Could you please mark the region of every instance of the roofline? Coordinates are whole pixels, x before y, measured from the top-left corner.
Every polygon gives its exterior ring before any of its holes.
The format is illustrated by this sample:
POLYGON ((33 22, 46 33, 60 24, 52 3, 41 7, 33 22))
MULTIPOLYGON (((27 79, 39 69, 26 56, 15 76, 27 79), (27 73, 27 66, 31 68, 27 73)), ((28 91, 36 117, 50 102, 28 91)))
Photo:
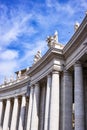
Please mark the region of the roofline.
POLYGON ((76 31, 68 42, 64 47, 63 50, 63 54, 65 54, 70 48, 78 37, 81 33, 83 29, 87 24, 87 14, 85 17, 76 31))

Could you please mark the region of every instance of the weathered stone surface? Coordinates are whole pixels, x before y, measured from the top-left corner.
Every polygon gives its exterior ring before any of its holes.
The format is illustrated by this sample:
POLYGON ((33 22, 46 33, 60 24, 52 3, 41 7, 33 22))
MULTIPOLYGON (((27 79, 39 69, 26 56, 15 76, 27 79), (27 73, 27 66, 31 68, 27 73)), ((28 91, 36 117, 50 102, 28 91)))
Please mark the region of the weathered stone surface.
POLYGON ((18 113, 18 97, 15 97, 14 102, 13 110, 12 114, 11 127, 10 129, 12 130, 16 130, 17 129, 17 125, 18 113))
POLYGON ((33 101, 34 95, 33 96, 34 88, 32 87, 31 86, 30 90, 29 103, 28 110, 27 123, 27 130, 30 130, 31 129, 31 125, 32 115, 33 101))
POLYGON ((60 72, 54 71, 52 73, 52 81, 51 92, 50 107, 50 111, 49 126, 49 130, 55 130, 53 129, 59 130, 59 97, 60 89, 58 88, 60 88, 59 73, 60 72))
POLYGON ((62 104, 63 103, 62 105, 63 109, 62 114, 63 118, 62 119, 62 130, 72 130, 72 76, 68 71, 64 71, 63 78, 63 94, 62 92, 63 100, 62 104))
POLYGON ((10 111, 11 106, 10 99, 7 99, 5 112, 3 125, 3 130, 9 130, 9 123, 10 111))
POLYGON ((21 107, 19 120, 19 125, 18 129, 20 130, 24 130, 24 118, 25 112, 26 102, 26 98, 24 94, 22 97, 22 100, 21 107))
POLYGON ((49 117, 50 107, 50 101, 51 87, 51 81, 52 83, 51 79, 52 81, 51 75, 48 75, 47 77, 47 81, 46 94, 46 101, 45 108, 45 112, 44 125, 44 130, 48 130, 49 126, 49 121, 50 115, 49 117))
POLYGON ((75 130, 85 130, 85 122, 84 118, 85 120, 84 111, 84 94, 83 79, 83 74, 82 67, 80 63, 76 63, 78 64, 75 64, 74 69, 75 73, 74 71, 75 81, 74 87, 75 85, 75 130))
POLYGON ((39 84, 37 84, 39 83, 35 84, 34 93, 33 105, 32 112, 32 117, 31 126, 31 130, 38 130, 39 124, 39 102, 40 98, 39 100, 40 92, 39 84))

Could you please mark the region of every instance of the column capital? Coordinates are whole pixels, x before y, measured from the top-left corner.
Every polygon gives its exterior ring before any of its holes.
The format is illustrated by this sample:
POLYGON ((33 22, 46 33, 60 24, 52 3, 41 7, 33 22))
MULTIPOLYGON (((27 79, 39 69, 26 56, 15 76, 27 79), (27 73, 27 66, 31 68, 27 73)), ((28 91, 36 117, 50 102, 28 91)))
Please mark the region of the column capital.
POLYGON ((7 101, 10 101, 11 99, 12 98, 7 98, 7 101))
POLYGON ((54 70, 53 69, 52 74, 59 74, 60 72, 56 70, 54 70))
POLYGON ((64 75, 71 76, 71 72, 68 70, 64 70, 63 73, 64 75))
POLYGON ((28 88, 33 89, 34 87, 34 85, 32 85, 28 88))
POLYGON ((49 74, 48 73, 47 78, 51 78, 51 74, 49 74))
POLYGON ((15 96, 12 98, 17 99, 18 99, 18 96, 15 96))
POLYGON ((76 61, 74 65, 74 67, 81 67, 82 65, 81 61, 76 61))
POLYGON ((26 94, 22 94, 21 96, 23 97, 24 96, 25 98, 26 94))
POLYGON ((35 84, 35 88, 36 86, 39 87, 39 82, 36 82, 35 84))

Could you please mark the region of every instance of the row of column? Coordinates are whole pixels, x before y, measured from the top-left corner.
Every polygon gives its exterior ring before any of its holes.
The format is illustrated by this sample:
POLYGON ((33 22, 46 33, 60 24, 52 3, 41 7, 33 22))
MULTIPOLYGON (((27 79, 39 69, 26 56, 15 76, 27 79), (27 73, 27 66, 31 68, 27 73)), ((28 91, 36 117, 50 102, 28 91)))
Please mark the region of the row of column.
MULTIPOLYGON (((60 89, 60 76, 60 75, 58 71, 54 71, 53 71, 51 76, 51 74, 47 76, 46 96, 46 100, 44 97, 45 95, 45 91, 43 88, 42 99, 41 100, 40 98, 40 88, 39 83, 36 83, 33 87, 31 86, 30 90, 29 103, 27 119, 27 123, 26 130, 53 130, 57 129, 56 130, 62 129, 60 130, 72 130, 72 76, 68 71, 64 71, 63 76, 62 85, 60 89), (41 105, 42 109, 41 110, 41 116, 39 113, 40 103, 40 99, 43 103, 41 105), (60 123, 60 119, 62 120, 61 123, 61 127, 62 125, 61 129, 59 125, 60 123), (61 109, 60 106, 60 98, 61 100, 61 109), (62 90, 62 94, 60 90, 61 88, 62 90), (61 99, 60 97, 61 95, 61 99)), ((81 64, 75 64, 74 69, 74 83, 75 107, 75 130, 85 130, 84 115, 84 100, 83 87, 83 83, 82 68, 81 64)), ((15 97, 14 102, 13 110, 12 115, 10 130, 17 130, 17 125, 18 117, 17 119, 19 109, 18 108, 18 97, 15 97)), ((9 124, 10 112, 11 108, 10 99, 7 99, 5 112, 3 124, 3 130, 8 130, 9 128, 9 124)), ((18 130, 23 130, 24 126, 24 117, 26 102, 26 98, 24 94, 22 97, 22 100, 20 113, 18 130)), ((2 102, 0 102, 0 127, 1 125, 3 106, 2 102)))
POLYGON ((35 87, 36 88, 32 87, 31 86, 30 95, 30 101, 29 106, 28 117, 27 130, 52 130, 54 129, 59 130, 59 72, 55 71, 51 74, 53 75, 48 75, 47 78, 47 86, 44 87, 41 93, 40 92, 40 88, 39 84, 36 84, 35 87), (46 95, 46 99, 45 96, 45 94, 46 95), (46 91, 45 90, 46 87, 46 91), (46 94, 44 93, 46 92, 46 94))
MULTIPOLYGON (((4 105, 3 107, 3 101, 0 101, 0 130, 17 130, 17 126, 18 122, 17 124, 18 119, 18 115, 19 107, 18 97, 15 97, 14 101, 13 112, 11 108, 11 106, 12 108, 10 99, 7 99, 6 104, 6 106, 4 116, 3 124, 2 126, 2 121, 4 109, 3 110, 4 105)), ((24 94, 22 97, 21 109, 20 109, 19 124, 18 129, 21 130, 23 130, 24 126, 23 127, 24 123, 24 116, 26 104, 26 97, 24 94)))
MULTIPOLYGON (((59 130, 59 99, 60 87, 59 72, 55 71, 53 71, 52 74, 47 76, 47 86, 44 86, 44 88, 41 93, 41 98, 40 95, 40 87, 38 83, 34 85, 34 86, 30 88, 29 105, 28 110, 27 123, 26 130, 49 130, 47 129, 52 130, 54 129, 59 130), (41 110, 39 115, 40 103, 40 99, 41 101, 41 110), (45 96, 45 87, 46 89, 46 99, 45 96)), ((7 99, 5 111, 3 125, 3 130, 24 130, 24 118, 26 103, 26 98, 24 94, 22 97, 22 99, 20 112, 19 121, 18 118, 19 106, 18 97, 15 97, 14 102, 12 114, 12 117, 11 114, 11 103, 10 99, 7 99), (11 119, 11 123, 9 127, 9 119, 11 119), (17 126, 17 122, 19 122, 18 128, 17 126), (12 118, 9 117, 11 116, 12 118)), ((1 119, 3 111, 3 105, 1 101, 0 104, 0 127, 1 125, 1 119)))
MULTIPOLYGON (((74 107, 75 111, 75 128, 73 129, 78 130, 85 130, 85 118, 84 103, 84 93, 83 78, 83 72, 81 63, 76 63, 74 66, 74 77, 73 75, 74 79, 74 99, 75 109, 74 107)), ((72 89, 72 76, 70 72, 68 71, 64 71, 63 78, 62 93, 62 106, 61 110, 62 108, 61 116, 62 114, 61 121, 62 119, 61 123, 62 121, 61 126, 61 130, 72 130, 72 94, 73 96, 72 92, 73 94, 72 89)))

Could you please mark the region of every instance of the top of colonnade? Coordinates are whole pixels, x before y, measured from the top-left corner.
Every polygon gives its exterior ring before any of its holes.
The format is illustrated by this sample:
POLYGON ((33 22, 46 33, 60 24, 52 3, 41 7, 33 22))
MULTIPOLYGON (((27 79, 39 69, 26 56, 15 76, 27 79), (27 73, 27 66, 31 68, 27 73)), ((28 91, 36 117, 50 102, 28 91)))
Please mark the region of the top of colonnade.
POLYGON ((64 47, 64 45, 60 44, 58 40, 58 32, 56 30, 53 36, 48 36, 46 42, 47 40, 47 44, 49 48, 51 48, 54 47, 52 48, 63 49, 64 47))
POLYGON ((84 40, 86 35, 87 38, 87 12, 86 10, 85 16, 82 22, 81 23, 80 25, 77 21, 75 24, 74 28, 75 32, 66 45, 64 46, 63 50, 63 54, 67 59, 68 55, 69 57, 72 52, 73 50, 74 52, 75 48, 76 50, 79 44, 80 42, 81 44, 80 40, 81 42, 83 37, 84 40))
POLYGON ((41 53, 41 51, 37 51, 36 55, 34 57, 33 63, 31 67, 28 67, 24 69, 20 70, 16 72, 15 71, 16 77, 14 74, 9 77, 11 78, 5 77, 4 80, 3 84, 0 85, 1 88, 14 85, 17 84, 18 84, 24 80, 27 81, 28 78, 29 80, 29 74, 32 70, 36 69, 36 67, 40 65, 46 61, 50 54, 51 57, 52 50, 58 49, 55 51, 58 53, 57 50, 58 50, 62 51, 62 50, 64 46, 65 45, 60 44, 58 41, 58 32, 56 31, 53 36, 51 36, 47 37, 47 44, 49 48, 48 50, 42 58, 41 53))
MULTIPOLYGON (((54 49, 62 50, 64 47, 64 45, 59 43, 58 38, 58 32, 56 30, 53 36, 48 36, 46 40, 47 44, 47 45, 49 49, 48 51, 54 49)), ((41 55, 41 51, 39 49, 34 57, 34 60, 33 65, 36 64, 39 60, 45 56, 42 57, 41 55)), ((46 54, 47 54, 47 53, 46 52, 46 54)))
POLYGON ((72 36, 70 40, 65 46, 59 43, 58 38, 58 32, 56 31, 53 36, 48 36, 46 40, 47 42, 47 44, 49 48, 45 55, 43 56, 41 56, 41 51, 38 51, 34 57, 34 61, 32 66, 29 68, 25 68, 27 69, 20 70, 16 72, 17 77, 14 81, 14 77, 12 75, 9 82, 8 83, 7 78, 5 78, 4 83, 4 84, 0 86, 7 86, 23 81, 21 80, 26 80, 28 78, 29 80, 29 74, 33 71, 39 66, 41 69, 40 65, 44 66, 43 65, 43 63, 45 63, 44 65, 48 63, 51 58, 51 57, 53 53, 57 54, 58 57, 58 54, 61 58, 64 54, 65 57, 66 53, 70 54, 67 52, 70 52, 69 48, 70 50, 72 46, 72 45, 76 43, 75 42, 76 38, 80 35, 80 32, 81 34, 84 28, 85 28, 87 32, 87 12, 86 15, 81 24, 79 26, 79 23, 77 22, 74 27, 75 31, 74 35, 72 36))

